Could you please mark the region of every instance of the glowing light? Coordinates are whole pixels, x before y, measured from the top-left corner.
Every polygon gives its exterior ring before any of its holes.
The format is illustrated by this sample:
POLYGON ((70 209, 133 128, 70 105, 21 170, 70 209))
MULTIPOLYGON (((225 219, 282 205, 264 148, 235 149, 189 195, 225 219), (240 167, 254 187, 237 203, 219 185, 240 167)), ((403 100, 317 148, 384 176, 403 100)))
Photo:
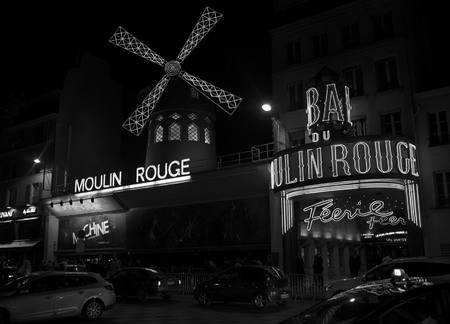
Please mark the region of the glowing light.
POLYGON ((263 104, 261 108, 265 111, 267 112, 272 110, 272 108, 270 104, 263 104))
POLYGON ((196 89, 204 94, 215 104, 227 113, 232 115, 242 101, 241 98, 192 75, 186 72, 181 69, 181 64, 185 59, 222 17, 222 14, 208 7, 206 7, 194 28, 177 57, 177 60, 167 61, 120 26, 118 28, 109 41, 114 44, 132 53, 163 67, 166 73, 146 97, 142 103, 130 116, 122 125, 126 129, 135 135, 139 136, 147 122, 150 115, 160 98, 169 81, 171 76, 177 76, 196 89))
POLYGON ((190 175, 186 176, 179 177, 160 180, 150 182, 140 183, 111 188, 104 189, 74 194, 78 198, 94 196, 99 196, 112 193, 130 190, 143 189, 153 187, 162 186, 166 185, 186 182, 191 180, 191 176, 190 175))

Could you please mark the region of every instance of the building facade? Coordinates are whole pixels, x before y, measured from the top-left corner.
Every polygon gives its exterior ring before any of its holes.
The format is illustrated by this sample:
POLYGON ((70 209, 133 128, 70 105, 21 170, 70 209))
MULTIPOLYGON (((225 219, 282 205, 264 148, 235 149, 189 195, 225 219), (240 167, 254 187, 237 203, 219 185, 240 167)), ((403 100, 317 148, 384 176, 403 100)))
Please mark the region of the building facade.
POLYGON ((299 255, 304 259, 306 272, 313 272, 314 255, 318 253, 324 258, 324 273, 330 276, 350 273, 348 261, 351 249, 357 249, 362 258, 362 270, 369 267, 388 254, 446 258, 444 239, 431 235, 433 229, 446 223, 443 215, 449 213, 445 203, 447 182, 445 169, 448 143, 441 140, 447 138, 448 108, 444 89, 421 93, 425 89, 439 85, 436 81, 439 76, 436 70, 425 12, 426 4, 420 1, 341 1, 321 3, 309 1, 274 1, 275 26, 271 29, 272 51, 272 77, 273 89, 275 156, 272 165, 274 207, 271 218, 278 223, 279 229, 272 233, 272 248, 283 256, 283 264, 290 271, 295 270, 295 261, 299 255), (380 219, 389 214, 390 224, 365 224, 373 215, 374 201, 383 205, 378 211, 387 212, 380 219), (433 132, 440 141, 430 148, 427 139, 433 132), (345 91, 332 91, 332 86, 347 87, 345 91), (348 157, 352 163, 345 162, 348 157))

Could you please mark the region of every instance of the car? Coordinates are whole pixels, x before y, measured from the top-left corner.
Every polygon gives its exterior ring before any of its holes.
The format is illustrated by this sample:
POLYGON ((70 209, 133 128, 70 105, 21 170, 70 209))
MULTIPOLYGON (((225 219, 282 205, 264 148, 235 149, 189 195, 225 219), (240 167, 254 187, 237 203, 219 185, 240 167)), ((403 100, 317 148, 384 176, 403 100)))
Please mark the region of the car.
POLYGON ((273 266, 265 265, 242 265, 230 267, 212 278, 196 285, 193 292, 195 298, 201 306, 206 306, 211 304, 211 302, 243 302, 252 303, 258 309, 263 309, 267 307, 272 303, 280 305, 286 305, 291 297, 291 290, 288 278, 281 269, 273 266))
POLYGON ((395 268, 392 272, 391 279, 385 279, 366 283, 333 296, 316 304, 302 312, 279 323, 280 324, 340 323, 389 324, 394 323, 398 324, 405 323, 426 323, 430 324, 445 323, 450 323, 450 301, 448 297, 450 293, 450 280, 435 278, 409 277, 404 270, 395 268))
POLYGON ((118 296, 127 297, 136 297, 139 301, 144 302, 151 296, 159 296, 166 300, 171 298, 174 294, 178 294, 182 292, 181 280, 179 278, 169 276, 163 272, 156 268, 144 267, 123 267, 107 279, 114 285, 114 287, 118 296))
POLYGON ((88 270, 85 265, 71 264, 65 264, 61 263, 60 265, 47 268, 46 270, 53 271, 60 271, 79 272, 87 272, 88 270))
POLYGON ((0 323, 12 323, 39 320, 46 320, 77 316, 81 316, 88 320, 95 320, 101 317, 104 311, 114 308, 116 304, 116 297, 113 285, 95 273, 83 272, 42 271, 32 273, 13 280, 0 288, 0 323))
POLYGON ((389 278, 393 269, 398 268, 404 269, 408 275, 416 277, 429 277, 450 275, 450 263, 439 261, 424 257, 411 257, 407 258, 398 258, 375 266, 360 276, 333 281, 326 285, 325 290, 325 298, 328 298, 343 291, 353 288, 361 284, 377 280, 389 278))
POLYGON ((4 267, 0 267, 0 286, 1 286, 13 280, 19 276, 17 269, 18 268, 7 266, 2 266, 4 267))

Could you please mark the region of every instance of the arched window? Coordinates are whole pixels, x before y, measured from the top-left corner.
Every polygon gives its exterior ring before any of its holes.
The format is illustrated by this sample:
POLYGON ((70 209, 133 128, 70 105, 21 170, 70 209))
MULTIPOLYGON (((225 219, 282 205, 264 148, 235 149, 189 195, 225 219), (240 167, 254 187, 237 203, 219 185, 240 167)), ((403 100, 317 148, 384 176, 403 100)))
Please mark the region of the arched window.
POLYGON ((199 139, 199 130, 198 126, 194 124, 190 124, 188 127, 188 141, 198 141, 199 139))
POLYGON ((209 128, 205 128, 204 130, 205 142, 207 144, 211 144, 211 132, 209 128))
POLYGON ((163 140, 163 127, 160 125, 158 125, 155 129, 155 136, 154 141, 155 143, 162 142, 163 140))
POLYGON ((169 141, 176 140, 181 140, 181 127, 178 123, 174 123, 169 126, 169 141))

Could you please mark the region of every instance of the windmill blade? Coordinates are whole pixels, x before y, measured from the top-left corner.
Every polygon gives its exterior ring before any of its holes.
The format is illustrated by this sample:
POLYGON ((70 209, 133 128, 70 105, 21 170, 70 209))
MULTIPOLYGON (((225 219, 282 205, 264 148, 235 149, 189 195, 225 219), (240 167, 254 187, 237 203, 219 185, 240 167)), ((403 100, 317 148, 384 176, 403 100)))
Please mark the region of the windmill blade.
POLYGON ((208 7, 206 7, 194 28, 180 52, 177 57, 177 61, 181 63, 200 42, 206 35, 214 26, 220 19, 224 15, 208 7))
POLYGON ((179 75, 182 79, 195 88, 227 113, 231 116, 233 114, 243 99, 230 93, 203 80, 196 77, 184 71, 180 71, 179 75))
POLYGON ((163 67, 166 63, 166 60, 164 59, 132 35, 123 28, 119 26, 116 31, 110 39, 109 42, 122 48, 145 59, 146 59, 163 67))
POLYGON ((122 126, 129 131, 135 135, 139 136, 144 128, 151 113, 155 107, 170 79, 170 76, 164 75, 158 83, 146 97, 141 104, 130 116, 124 123, 122 126))

